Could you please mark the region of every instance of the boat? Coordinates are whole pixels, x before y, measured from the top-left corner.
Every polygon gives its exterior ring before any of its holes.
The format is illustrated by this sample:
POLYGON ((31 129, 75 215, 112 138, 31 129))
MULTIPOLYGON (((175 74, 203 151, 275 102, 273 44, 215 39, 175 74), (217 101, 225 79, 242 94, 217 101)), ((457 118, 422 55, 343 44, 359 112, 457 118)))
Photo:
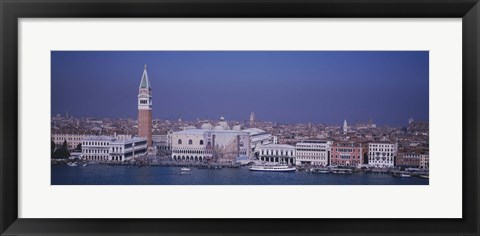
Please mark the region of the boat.
POLYGON ((354 172, 350 169, 345 169, 337 168, 333 168, 335 169, 331 169, 331 173, 335 174, 348 175, 352 174, 354 172))
POLYGON ((280 165, 254 165, 249 168, 250 171, 262 171, 279 172, 286 172, 295 171, 296 169, 295 167, 282 164, 278 164, 280 165))
POLYGON ((419 175, 420 178, 429 179, 429 175, 419 175))
POLYGON ((77 166, 78 164, 74 162, 70 162, 69 164, 68 162, 68 166, 73 167, 77 166))
POLYGON ((181 170, 180 174, 183 175, 187 175, 191 174, 190 169, 186 167, 182 167, 184 168, 181 168, 181 170))
POLYGON ((85 163, 82 165, 83 167, 87 166, 87 163, 85 163))
POLYGON ((403 173, 399 175, 399 177, 406 178, 408 178, 412 176, 408 174, 403 174, 403 173))
POLYGON ((314 168, 310 169, 310 172, 318 174, 329 174, 330 172, 330 170, 325 168, 314 168))

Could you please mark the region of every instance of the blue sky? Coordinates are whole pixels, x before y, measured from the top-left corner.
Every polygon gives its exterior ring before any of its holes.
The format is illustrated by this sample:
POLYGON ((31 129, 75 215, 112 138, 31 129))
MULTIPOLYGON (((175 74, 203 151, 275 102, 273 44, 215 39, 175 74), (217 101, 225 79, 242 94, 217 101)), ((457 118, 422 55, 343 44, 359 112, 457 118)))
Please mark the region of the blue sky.
POLYGON ((429 120, 429 51, 226 51, 53 51, 51 55, 52 85, 52 115, 65 112, 78 117, 136 117, 138 88, 145 63, 148 70, 153 96, 153 117, 163 119, 179 119, 190 120, 207 118, 216 119, 222 115, 228 120, 247 120, 251 111, 255 112, 257 119, 285 123, 310 122, 315 123, 342 124, 344 119, 350 122, 372 120, 380 125, 405 126, 409 117, 419 120, 429 120))

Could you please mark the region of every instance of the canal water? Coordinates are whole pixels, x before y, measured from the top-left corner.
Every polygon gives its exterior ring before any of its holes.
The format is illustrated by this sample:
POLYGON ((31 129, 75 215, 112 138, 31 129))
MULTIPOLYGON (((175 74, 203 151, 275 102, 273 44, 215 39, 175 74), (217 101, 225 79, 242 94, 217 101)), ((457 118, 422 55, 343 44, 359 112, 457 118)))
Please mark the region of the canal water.
POLYGON ((361 173, 354 173, 350 175, 320 174, 307 173, 303 171, 289 172, 265 172, 249 171, 247 167, 237 168, 226 168, 218 170, 212 169, 199 169, 195 167, 190 167, 190 174, 186 175, 181 173, 180 167, 160 167, 150 166, 148 167, 96 165, 81 166, 71 167, 65 164, 51 164, 51 184, 54 185, 429 185, 429 180, 416 177, 406 178, 395 177, 385 174, 361 173))

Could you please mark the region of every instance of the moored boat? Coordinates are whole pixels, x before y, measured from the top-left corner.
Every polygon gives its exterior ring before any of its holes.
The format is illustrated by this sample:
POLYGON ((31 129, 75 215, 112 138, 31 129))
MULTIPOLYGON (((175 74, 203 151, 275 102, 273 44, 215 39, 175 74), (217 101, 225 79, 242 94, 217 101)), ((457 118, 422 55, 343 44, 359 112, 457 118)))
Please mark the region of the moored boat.
POLYGON ((249 168, 250 171, 262 171, 279 172, 286 172, 295 171, 296 169, 295 167, 282 164, 278 164, 280 165, 254 165, 249 168))
POLYGON ((429 179, 429 175, 419 175, 420 178, 429 179))
POLYGON ((349 175, 353 173, 353 170, 349 169, 335 168, 334 168, 330 170, 331 173, 336 174, 349 175))

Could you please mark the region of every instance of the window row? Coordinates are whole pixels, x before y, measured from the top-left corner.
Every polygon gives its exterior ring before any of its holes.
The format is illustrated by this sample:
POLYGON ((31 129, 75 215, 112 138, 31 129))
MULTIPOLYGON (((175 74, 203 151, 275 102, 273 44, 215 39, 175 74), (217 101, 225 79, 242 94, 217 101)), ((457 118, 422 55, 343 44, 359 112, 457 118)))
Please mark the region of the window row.
POLYGON ((261 155, 288 155, 293 156, 293 151, 282 150, 278 151, 280 150, 261 150, 261 155))
POLYGON ((82 145, 98 146, 106 146, 110 144, 107 142, 83 142, 82 145))
POLYGON ((103 150, 91 149, 88 149, 84 150, 84 153, 101 154, 108 154, 108 150, 103 150))
MULTIPOLYGON (((189 145, 193 145, 193 140, 189 139, 191 140, 188 140, 188 143, 189 145)), ((183 143, 182 139, 178 139, 177 143, 180 144, 182 144, 183 143)), ((199 145, 203 145, 204 143, 203 139, 202 141, 201 139, 199 142, 199 145)), ((208 145, 211 145, 210 141, 209 143, 208 141, 208 145)))

